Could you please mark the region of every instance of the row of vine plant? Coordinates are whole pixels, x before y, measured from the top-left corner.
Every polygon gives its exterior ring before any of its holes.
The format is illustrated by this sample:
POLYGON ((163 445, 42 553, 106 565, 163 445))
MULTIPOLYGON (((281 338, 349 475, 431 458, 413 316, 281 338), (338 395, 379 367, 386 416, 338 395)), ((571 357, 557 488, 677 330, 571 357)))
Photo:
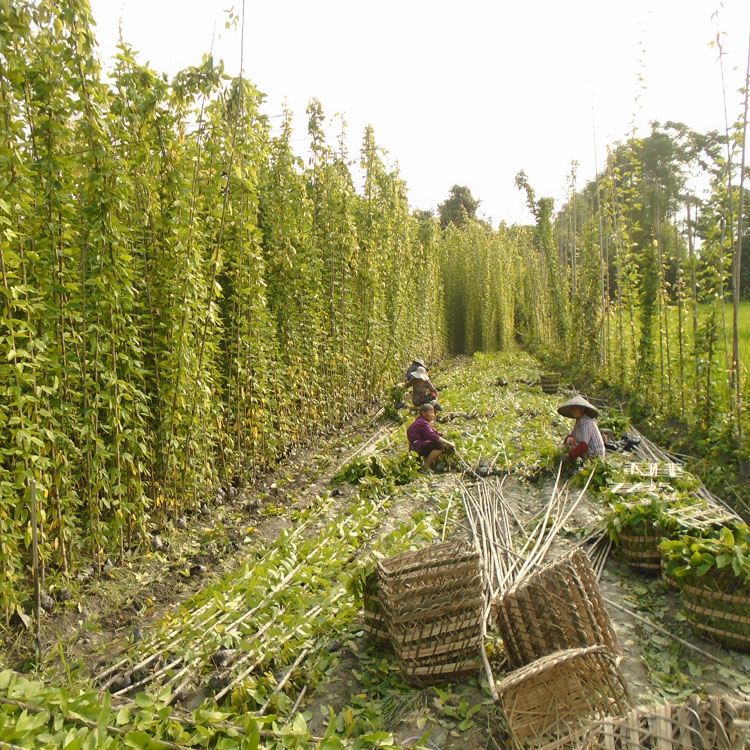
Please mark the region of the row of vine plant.
POLYGON ((42 565, 71 575, 85 561, 98 566, 138 544, 162 521, 197 507, 219 485, 246 483, 294 449, 378 399, 413 357, 510 349, 519 341, 532 350, 573 362, 587 387, 598 378, 636 395, 643 409, 677 417, 703 441, 710 463, 701 473, 734 467, 748 450, 738 438, 747 413, 741 398, 746 376, 725 335, 730 286, 738 275, 743 196, 736 174, 742 129, 702 135, 674 122, 612 148, 599 175, 579 191, 572 172, 569 198, 556 215, 552 199, 537 197, 523 172, 517 179, 536 221, 533 228, 470 220, 444 228, 425 211, 410 212, 405 183, 367 128, 358 159, 346 152, 344 133, 330 141, 333 123, 314 99, 308 107, 308 159, 295 154, 290 112, 264 113, 263 94, 242 76, 232 78, 211 56, 168 79, 141 64, 125 42, 106 76, 100 67, 87 0, 21 0, 4 6, 0 19, 0 341, 0 603, 7 618, 29 589, 29 482, 39 483, 42 565), (706 176, 707 194, 689 192, 690 175, 706 176))
POLYGON ((649 135, 632 137, 609 148, 604 168, 582 188, 577 185, 575 161, 569 177, 567 198, 556 214, 551 199, 538 197, 523 171, 515 178, 536 220, 534 239, 538 269, 528 277, 539 303, 523 332, 525 343, 557 365, 573 369, 577 384, 588 392, 603 384, 613 388, 634 406, 634 416, 668 428, 664 435, 684 451, 700 458, 699 473, 724 491, 740 478, 742 467, 750 466, 750 412, 747 407, 750 320, 740 304, 750 298, 750 264, 741 256, 750 246, 746 219, 749 191, 742 186, 746 116, 725 133, 698 133, 681 123, 652 124, 649 135))
POLYGON ((437 220, 410 213, 405 183, 367 128, 358 161, 347 154, 343 138, 327 139, 331 123, 316 100, 308 108, 310 159, 294 154, 290 113, 262 114, 263 95, 244 77, 229 77, 212 56, 168 79, 141 64, 125 42, 105 76, 98 58, 87 1, 20 0, 3 6, 0 22, 0 305, 0 603, 7 619, 29 589, 30 481, 37 481, 43 569, 71 575, 84 563, 97 567, 143 541, 164 520, 195 508, 220 484, 246 482, 315 435, 370 405, 416 355, 435 359, 450 349, 499 348, 513 341, 519 229, 496 231, 477 223, 443 233, 437 220))

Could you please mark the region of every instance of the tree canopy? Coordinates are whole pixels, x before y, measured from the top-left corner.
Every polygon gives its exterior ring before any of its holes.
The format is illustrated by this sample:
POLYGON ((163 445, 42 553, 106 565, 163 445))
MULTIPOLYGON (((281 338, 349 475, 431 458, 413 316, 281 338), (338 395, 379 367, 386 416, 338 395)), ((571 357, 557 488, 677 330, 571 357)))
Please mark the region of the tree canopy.
POLYGON ((481 202, 473 197, 470 190, 467 186, 454 185, 450 190, 449 196, 444 202, 440 203, 438 207, 441 226, 445 229, 451 222, 458 226, 463 226, 470 219, 476 219, 476 211, 481 202))

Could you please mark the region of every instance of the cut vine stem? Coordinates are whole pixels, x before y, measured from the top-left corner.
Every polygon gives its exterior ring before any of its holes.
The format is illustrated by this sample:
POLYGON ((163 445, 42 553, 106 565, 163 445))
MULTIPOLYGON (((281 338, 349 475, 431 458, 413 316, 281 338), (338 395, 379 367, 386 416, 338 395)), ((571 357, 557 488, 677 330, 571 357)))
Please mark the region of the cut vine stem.
POLYGON ((291 677, 295 669, 299 666, 310 651, 309 646, 300 653, 264 703, 259 710, 257 714, 259 716, 263 716, 268 708, 272 700, 284 687, 291 677))

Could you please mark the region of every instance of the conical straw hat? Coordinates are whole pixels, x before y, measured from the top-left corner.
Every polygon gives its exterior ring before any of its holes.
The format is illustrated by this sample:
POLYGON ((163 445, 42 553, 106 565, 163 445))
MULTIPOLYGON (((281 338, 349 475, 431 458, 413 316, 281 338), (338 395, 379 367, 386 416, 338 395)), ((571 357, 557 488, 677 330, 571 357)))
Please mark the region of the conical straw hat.
POLYGON ((588 415, 595 418, 599 415, 598 409, 589 402, 581 395, 577 395, 563 404, 557 409, 558 413, 565 417, 574 417, 572 410, 576 407, 584 407, 588 415))

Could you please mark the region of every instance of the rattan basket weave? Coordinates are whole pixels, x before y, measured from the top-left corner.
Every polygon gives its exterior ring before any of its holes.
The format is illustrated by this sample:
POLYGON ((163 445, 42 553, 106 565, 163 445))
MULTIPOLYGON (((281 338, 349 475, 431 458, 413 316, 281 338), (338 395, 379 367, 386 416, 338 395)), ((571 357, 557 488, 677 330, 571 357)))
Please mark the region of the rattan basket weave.
POLYGON ((750 750, 750 732, 748 728, 750 713, 750 704, 738 703, 724 697, 712 697, 707 700, 700 700, 695 694, 684 704, 667 704, 633 709, 624 717, 608 718, 588 730, 582 746, 582 750, 750 750))
POLYGON ((662 579, 666 584, 668 586, 674 589, 679 591, 680 586, 678 581, 672 576, 668 573, 668 564, 666 560, 663 555, 660 559, 660 566, 662 579))
POLYGON ((578 747, 584 730, 588 722, 614 715, 623 715, 632 704, 627 687, 614 659, 604 645, 554 652, 510 674, 496 686, 515 746, 521 748, 535 748, 547 750, 578 747))
POLYGON ((465 675, 477 669, 482 635, 482 615, 484 603, 484 585, 478 552, 474 547, 463 542, 448 542, 380 561, 378 565, 378 577, 382 603, 391 643, 398 658, 403 677, 410 682, 426 683, 465 675))
POLYGON ((363 598, 364 628, 374 645, 386 645, 390 643, 387 624, 380 597, 377 570, 373 570, 365 579, 363 598))
POLYGON ((659 546, 661 542, 661 538, 653 524, 649 524, 646 533, 640 535, 634 534, 621 533, 619 537, 620 551, 625 560, 630 567, 643 573, 658 574, 661 568, 661 556, 659 546))
POLYGON ((673 479, 681 477, 685 474, 681 465, 671 462, 630 462, 624 465, 624 472, 629 475, 654 478, 661 477, 673 479))
POLYGON ((750 596, 727 593, 690 584, 682 584, 680 589, 687 618, 695 632, 706 639, 743 651, 750 651, 750 596))
POLYGON ((564 557, 516 583, 495 602, 497 613, 496 622, 512 667, 520 667, 557 650, 605 644, 613 654, 619 657, 622 653, 605 606, 588 556, 582 550, 576 550, 564 557))

